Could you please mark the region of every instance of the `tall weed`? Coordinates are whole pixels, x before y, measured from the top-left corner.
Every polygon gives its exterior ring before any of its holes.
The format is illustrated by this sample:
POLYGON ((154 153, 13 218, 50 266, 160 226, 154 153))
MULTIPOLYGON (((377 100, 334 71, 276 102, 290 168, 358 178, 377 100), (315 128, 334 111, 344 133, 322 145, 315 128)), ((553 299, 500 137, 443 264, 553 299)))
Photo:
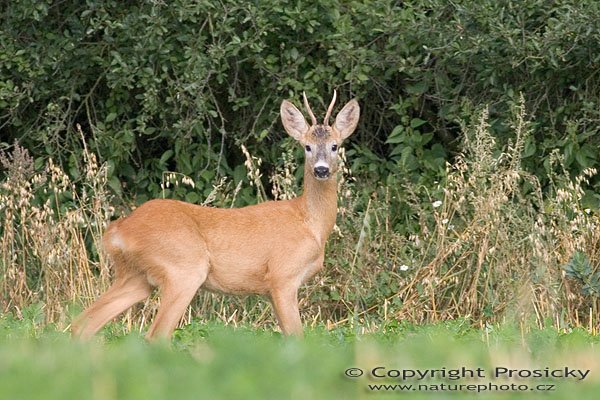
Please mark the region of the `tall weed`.
MULTIPOLYGON (((554 153, 548 166, 551 186, 543 191, 536 177, 522 168, 522 155, 531 130, 522 101, 513 114, 513 140, 502 148, 490 132, 488 112, 483 109, 475 126, 463 128, 462 150, 446 168, 446 179, 430 189, 407 182, 397 186, 368 187, 372 183, 356 181, 342 156, 342 177, 339 184, 339 220, 326 249, 326 267, 300 291, 301 305, 306 325, 351 326, 358 332, 376 330, 404 322, 419 323, 464 318, 480 325, 508 320, 566 329, 582 326, 595 333, 599 326, 598 294, 600 290, 600 230, 597 211, 584 208, 582 201, 587 183, 596 171, 590 167, 573 179, 562 165, 560 154, 554 153), (410 207, 413 217, 399 222, 394 212, 401 203, 410 207), (398 224, 410 225, 410 229, 398 229, 398 224)), ((99 164, 94 154, 85 148, 81 171, 72 178, 49 158, 37 165, 25 149, 15 144, 12 153, 3 153, 0 159, 5 176, 0 184, 1 256, 0 307, 18 316, 32 304, 40 303, 46 320, 67 328, 70 316, 68 308, 72 303, 88 305, 110 284, 110 266, 99 246, 102 233, 116 212, 107 182, 107 165, 99 164)), ((189 309, 182 323, 188 323, 194 316, 221 320, 228 324, 273 325, 270 306, 257 297, 238 298, 201 292, 189 309)), ((285 200, 299 192, 293 175, 299 166, 291 153, 286 153, 281 166, 270 175, 271 191, 274 197, 285 200)), ((160 304, 157 295, 127 314, 125 328, 142 330, 160 304)), ((257 202, 267 198, 261 160, 244 149, 249 180, 257 191, 257 202)), ((221 178, 203 204, 233 205, 240 188, 221 178)), ((183 175, 170 173, 163 189, 166 196, 171 184, 186 192, 176 181, 183 175)), ((181 182, 191 191, 195 187, 186 180, 181 182)))

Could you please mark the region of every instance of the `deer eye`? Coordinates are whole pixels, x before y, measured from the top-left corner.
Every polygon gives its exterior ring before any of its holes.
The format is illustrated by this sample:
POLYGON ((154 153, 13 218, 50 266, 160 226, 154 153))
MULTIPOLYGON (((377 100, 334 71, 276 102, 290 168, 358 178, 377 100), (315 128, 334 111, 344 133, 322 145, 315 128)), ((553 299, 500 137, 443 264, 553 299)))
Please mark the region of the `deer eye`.
POLYGON ((337 151, 338 147, 337 144, 333 144, 331 148, 332 152, 333 152, 337 151))
POLYGON ((307 152, 311 152, 312 149, 311 149, 310 145, 307 145, 306 144, 305 149, 307 152))

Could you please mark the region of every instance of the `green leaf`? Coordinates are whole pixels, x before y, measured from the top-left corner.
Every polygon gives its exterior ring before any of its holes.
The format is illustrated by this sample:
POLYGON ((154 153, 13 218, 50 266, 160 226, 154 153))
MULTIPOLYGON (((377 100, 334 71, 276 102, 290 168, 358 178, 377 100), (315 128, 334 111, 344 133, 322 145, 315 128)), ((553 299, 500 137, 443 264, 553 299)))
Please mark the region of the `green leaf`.
POLYGON ((427 121, 419 118, 412 118, 410 126, 413 128, 417 128, 421 126, 426 123, 427 123, 427 121))
POLYGON ((108 114, 105 120, 106 123, 111 122, 116 119, 118 113, 112 112, 108 114))
POLYGON ((393 129, 385 143, 388 144, 395 144, 404 142, 405 138, 404 134, 404 126, 400 125, 398 125, 393 129))
POLYGON ((174 153, 174 151, 170 149, 163 153, 160 159, 160 163, 163 164, 167 162, 172 156, 174 153))
POLYGON ((582 151, 579 151, 575 152, 575 158, 578 164, 583 168, 585 168, 589 166, 589 163, 586 154, 582 151))
POLYGON ((194 203, 198 203, 200 202, 200 198, 198 194, 195 192, 188 192, 185 197, 185 199, 187 202, 194 203))
POLYGON ((112 176, 108 181, 108 184, 109 186, 115 193, 120 194, 122 189, 122 185, 118 178, 116 176, 112 176))
POLYGON ((424 93, 429 89, 429 85, 426 81, 421 81, 414 84, 406 86, 405 90, 408 94, 419 95, 423 94, 424 93))
POLYGON ((536 145, 534 140, 530 138, 527 138, 526 143, 525 141, 524 148, 522 153, 522 157, 525 158, 530 157, 534 155, 536 151, 536 145))
POLYGON ((569 261, 563 268, 567 276, 578 279, 583 282, 588 277, 592 274, 592 267, 590 261, 588 257, 585 253, 580 251, 576 251, 573 255, 569 261))

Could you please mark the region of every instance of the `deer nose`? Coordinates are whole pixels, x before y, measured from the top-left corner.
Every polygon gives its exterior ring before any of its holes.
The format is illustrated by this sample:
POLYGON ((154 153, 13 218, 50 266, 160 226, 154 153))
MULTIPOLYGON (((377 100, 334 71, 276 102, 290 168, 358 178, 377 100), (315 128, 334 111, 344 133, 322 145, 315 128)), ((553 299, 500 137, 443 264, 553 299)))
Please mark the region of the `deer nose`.
POLYGON ((318 166, 314 168, 314 173, 317 178, 326 178, 328 177, 330 172, 328 167, 326 166, 318 166))

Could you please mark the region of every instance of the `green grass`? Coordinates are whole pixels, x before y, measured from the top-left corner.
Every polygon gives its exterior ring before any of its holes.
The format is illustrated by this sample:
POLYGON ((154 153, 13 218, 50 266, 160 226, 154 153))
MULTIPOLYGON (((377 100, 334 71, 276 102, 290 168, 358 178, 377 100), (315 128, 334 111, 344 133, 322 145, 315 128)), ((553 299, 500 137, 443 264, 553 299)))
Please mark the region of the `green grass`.
POLYGON ((172 343, 148 344, 137 335, 113 336, 109 334, 90 343, 77 343, 51 326, 41 327, 34 322, 5 318, 0 321, 0 398, 56 399, 272 399, 387 399, 403 397, 413 399, 478 397, 483 395, 437 391, 433 393, 422 388, 405 391, 375 391, 369 389, 368 384, 410 384, 417 385, 462 384, 529 385, 554 385, 551 392, 489 392, 483 397, 489 399, 546 398, 593 398, 600 389, 600 355, 597 348, 599 339, 580 330, 562 334, 551 328, 526 332, 510 325, 475 329, 464 321, 422 326, 402 324, 380 333, 357 335, 347 329, 334 330, 316 329, 308 331, 305 340, 285 338, 274 332, 228 327, 213 323, 207 325, 195 323, 177 331, 172 343), (486 378, 450 380, 427 378, 420 381, 368 377, 377 366, 376 374, 406 370, 456 369, 481 370, 486 378), (591 371, 583 382, 570 378, 523 378, 515 381, 490 377, 497 366, 527 370, 562 369, 566 367, 591 371), (348 378, 344 373, 347 368, 361 368, 365 374, 359 378, 348 378))

